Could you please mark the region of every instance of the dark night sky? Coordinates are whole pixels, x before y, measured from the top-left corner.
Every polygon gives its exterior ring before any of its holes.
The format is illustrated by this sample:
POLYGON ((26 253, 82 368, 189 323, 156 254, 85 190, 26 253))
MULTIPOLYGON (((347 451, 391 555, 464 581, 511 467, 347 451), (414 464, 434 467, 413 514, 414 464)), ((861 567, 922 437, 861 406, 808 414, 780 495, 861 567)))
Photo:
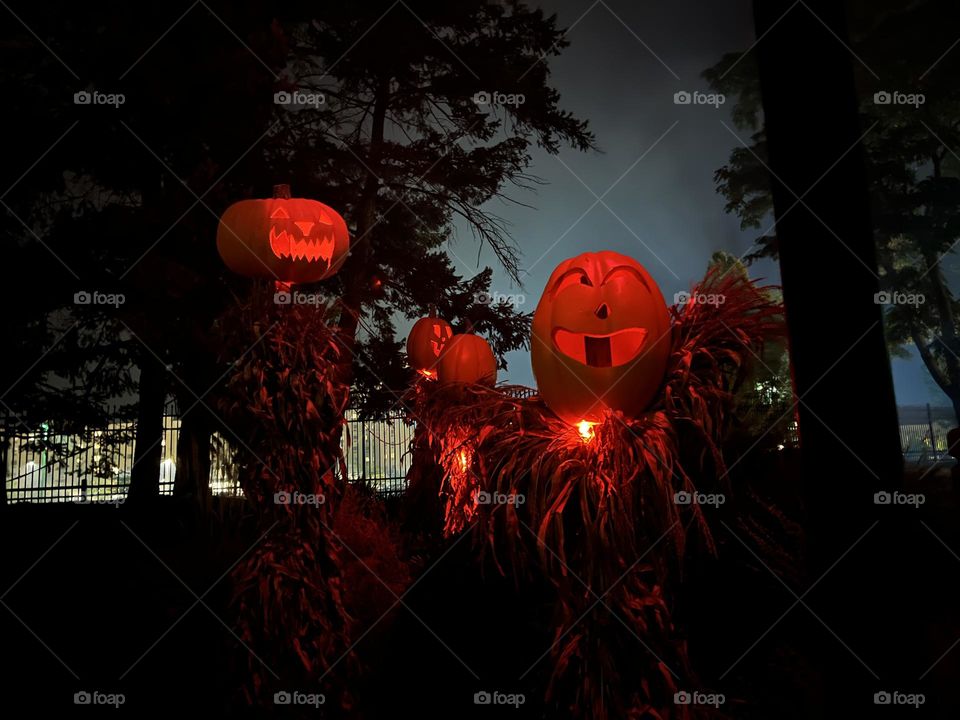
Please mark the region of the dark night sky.
MULTIPOLYGON (((493 291, 525 295, 524 311, 532 311, 552 269, 563 259, 587 250, 612 249, 635 257, 653 274, 668 300, 702 276, 712 251, 722 249, 743 256, 759 231, 740 231, 738 218, 724 213, 724 200, 715 190, 712 173, 725 163, 731 149, 739 143, 733 132, 748 140, 730 121, 731 101, 719 107, 673 104, 673 94, 679 90, 710 90, 699 74, 726 53, 752 46, 755 37, 749 0, 719 3, 679 0, 669 3, 641 3, 630 0, 550 0, 540 6, 559 15, 559 26, 569 28, 570 47, 551 61, 553 81, 562 95, 562 106, 589 120, 601 151, 585 153, 564 149, 558 158, 536 151, 531 172, 548 182, 534 193, 514 192, 511 196, 536 208, 530 209, 497 203, 492 209, 511 222, 511 232, 523 252, 524 286, 516 289, 499 269, 491 252, 480 253, 480 266, 494 266, 493 291)), ((893 365, 898 404, 949 404, 918 360, 907 361, 895 360, 893 365)), ((477 247, 468 230, 461 229, 449 248, 459 270, 468 277, 477 271, 477 247)), ((527 351, 508 355, 509 369, 499 379, 529 385, 534 384, 527 351)), ((766 261, 753 265, 751 275, 779 283, 777 263, 766 261)), ((489 88, 509 93, 513 88, 489 88)))

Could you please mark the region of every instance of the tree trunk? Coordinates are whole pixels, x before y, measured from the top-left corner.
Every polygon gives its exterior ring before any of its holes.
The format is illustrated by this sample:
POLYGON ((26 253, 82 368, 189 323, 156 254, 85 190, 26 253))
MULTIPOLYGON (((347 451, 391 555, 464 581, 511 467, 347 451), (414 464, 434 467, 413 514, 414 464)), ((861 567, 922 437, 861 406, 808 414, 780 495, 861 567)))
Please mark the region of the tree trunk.
POLYGON ((823 633, 818 673, 822 683, 806 716, 863 717, 877 715, 873 698, 878 687, 911 687, 903 658, 923 656, 919 643, 923 598, 915 589, 916 549, 930 546, 916 522, 875 501, 875 492, 902 489, 903 466, 892 377, 882 325, 881 308, 872 301, 878 289, 876 256, 854 76, 843 5, 829 0, 806 0, 804 11, 791 10, 791 0, 755 0, 756 43, 792 369, 799 405, 806 538, 810 564, 807 590, 817 586, 810 608, 843 638, 843 646, 831 646, 835 639, 823 633), (844 288, 843 305, 825 288, 844 288), (854 407, 865 422, 851 422, 850 409, 854 407), (805 201, 796 207, 796 193, 802 193, 805 201), (817 102, 797 101, 816 96, 817 102))
POLYGON ((192 496, 200 505, 205 505, 210 493, 209 481, 210 469, 210 443, 211 433, 205 409, 199 404, 181 418, 177 449, 176 468, 174 487, 174 496, 192 496))
MULTIPOLYGON (((923 338, 922 331, 915 326, 911 326, 910 330, 912 339, 920 357, 934 381, 947 397, 951 400, 958 423, 960 423, 960 374, 955 370, 957 362, 948 363, 948 368, 945 372, 940 368, 930 348, 923 338)), ((948 352, 943 355, 950 356, 950 349, 947 347, 948 352)))
POLYGON ((0 469, 0 507, 7 506, 7 466, 9 454, 10 441, 10 437, 6 432, 6 425, 4 425, 4 431, 0 439, 0 469))
POLYGON ((371 119, 371 130, 369 148, 365 165, 368 170, 358 210, 355 242, 345 268, 345 291, 342 298, 342 309, 338 323, 338 336, 344 346, 338 371, 341 380, 349 387, 352 382, 353 351, 363 302, 369 287, 371 242, 370 234, 376 222, 377 197, 380 181, 377 175, 384 138, 385 121, 389 98, 389 78, 381 80, 377 87, 371 119))
POLYGON ((148 356, 140 363, 139 399, 135 440, 134 457, 127 500, 138 503, 158 496, 163 433, 163 420, 166 395, 166 370, 154 357, 148 356))

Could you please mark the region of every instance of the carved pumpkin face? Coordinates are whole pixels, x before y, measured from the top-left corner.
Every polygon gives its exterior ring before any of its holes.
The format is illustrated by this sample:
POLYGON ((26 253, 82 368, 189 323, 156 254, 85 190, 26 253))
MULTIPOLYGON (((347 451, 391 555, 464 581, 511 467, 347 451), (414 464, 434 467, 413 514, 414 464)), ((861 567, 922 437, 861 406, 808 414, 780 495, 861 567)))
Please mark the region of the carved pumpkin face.
POLYGON ((217 232, 218 251, 229 268, 237 273, 252 277, 264 277, 291 283, 305 283, 318 281, 334 275, 346 259, 349 247, 349 233, 344 219, 330 207, 313 200, 282 197, 241 201, 230 206, 223 214, 217 232))
POLYGON ((450 338, 442 349, 437 367, 438 379, 441 384, 457 383, 495 385, 497 376, 496 358, 490 346, 484 338, 473 334, 457 334, 450 338))
POLYGON ((409 333, 407 343, 407 353, 410 366, 425 376, 432 378, 436 377, 436 367, 443 347, 453 334, 452 328, 448 322, 440 318, 434 317, 425 317, 416 322, 409 333))
POLYGON ((531 354, 533 370, 541 396, 548 407, 562 419, 573 425, 601 420, 605 409, 618 410, 631 417, 639 416, 651 403, 663 380, 671 348, 669 311, 659 289, 647 271, 632 258, 610 251, 586 253, 561 263, 550 277, 533 317, 531 354))

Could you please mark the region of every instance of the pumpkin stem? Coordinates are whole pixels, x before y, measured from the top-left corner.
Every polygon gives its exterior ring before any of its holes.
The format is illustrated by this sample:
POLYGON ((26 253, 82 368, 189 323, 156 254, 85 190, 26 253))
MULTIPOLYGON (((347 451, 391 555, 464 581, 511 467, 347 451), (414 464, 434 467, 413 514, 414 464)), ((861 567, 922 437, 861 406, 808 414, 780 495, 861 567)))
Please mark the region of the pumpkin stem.
POLYGON ((431 303, 428 307, 428 316, 432 318, 437 318, 437 308, 435 304, 431 303))
POLYGON ((291 199, 291 188, 289 184, 277 184, 273 186, 273 198, 278 199, 291 199))

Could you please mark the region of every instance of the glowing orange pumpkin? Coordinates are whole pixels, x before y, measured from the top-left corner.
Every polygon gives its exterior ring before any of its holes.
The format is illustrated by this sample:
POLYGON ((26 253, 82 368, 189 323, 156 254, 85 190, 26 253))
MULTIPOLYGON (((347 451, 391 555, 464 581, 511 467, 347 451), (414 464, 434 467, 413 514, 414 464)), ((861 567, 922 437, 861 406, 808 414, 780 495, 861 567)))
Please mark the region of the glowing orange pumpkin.
POLYGON ((533 372, 542 398, 548 407, 563 420, 577 426, 584 421, 596 422, 601 420, 605 409, 618 410, 631 417, 639 416, 650 405, 664 378, 671 347, 670 315, 661 292, 648 272, 636 260, 612 251, 584 254, 562 262, 551 275, 533 317, 531 355, 533 372))
POLYGON ((406 349, 410 366, 427 377, 436 377, 436 368, 442 350, 445 344, 453 335, 452 327, 447 321, 437 317, 432 316, 419 319, 413 326, 408 336, 406 349))
POLYGON ((441 384, 461 383, 495 385, 497 376, 496 358, 490 346, 485 339, 473 334, 458 334, 451 337, 443 347, 437 365, 438 378, 441 384))
POLYGON ((346 259, 349 248, 349 232, 345 221, 335 210, 317 201, 290 197, 289 185, 276 185, 273 198, 240 201, 227 208, 220 221, 217 233, 217 248, 224 262, 233 271, 249 277, 263 277, 289 283, 306 283, 318 281, 334 275, 346 259))

